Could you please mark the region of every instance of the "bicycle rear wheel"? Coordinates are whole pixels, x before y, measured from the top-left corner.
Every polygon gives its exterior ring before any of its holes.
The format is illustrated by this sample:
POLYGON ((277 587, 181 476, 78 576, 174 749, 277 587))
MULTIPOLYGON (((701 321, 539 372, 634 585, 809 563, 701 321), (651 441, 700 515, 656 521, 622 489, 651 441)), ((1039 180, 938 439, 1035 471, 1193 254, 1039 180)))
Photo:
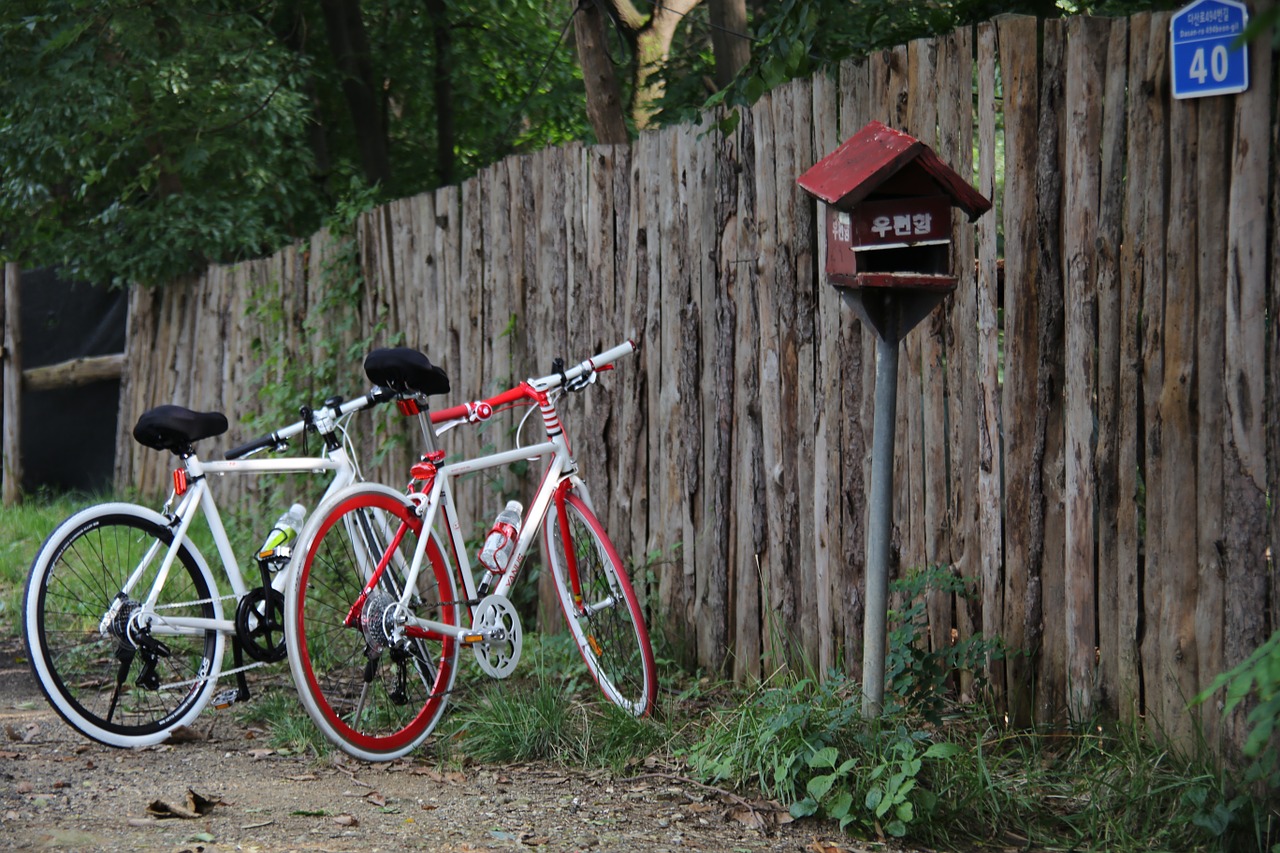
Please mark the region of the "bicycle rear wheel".
POLYGON ((562 511, 549 511, 544 522, 544 545, 562 609, 587 668, 607 699, 637 717, 650 713, 656 693, 656 669, 643 614, 620 558, 596 516, 577 495, 570 493, 564 499, 562 511))
POLYGON ((131 504, 105 504, 78 512, 52 531, 33 560, 24 595, 24 638, 34 675, 47 700, 67 723, 89 738, 114 747, 134 747, 164 742, 174 728, 190 724, 207 704, 215 688, 224 644, 224 636, 213 630, 179 632, 168 628, 166 619, 181 617, 217 618, 222 614, 211 594, 214 585, 206 565, 186 544, 178 551, 150 626, 134 619, 164 559, 173 534, 157 513, 131 504), (128 597, 121 592, 132 572, 142 571, 128 597))
MULTIPOLYGON (((405 637, 395 612, 422 528, 411 502, 399 492, 372 484, 359 484, 339 492, 317 510, 297 543, 286 600, 286 636, 291 670, 304 707, 324 736, 344 751, 362 760, 385 761, 406 755, 426 738, 443 715, 456 671, 457 640, 405 637), (378 585, 362 600, 363 587, 385 563, 378 585)), ((452 577, 436 536, 431 536, 409 615, 457 626, 459 609, 452 577)))

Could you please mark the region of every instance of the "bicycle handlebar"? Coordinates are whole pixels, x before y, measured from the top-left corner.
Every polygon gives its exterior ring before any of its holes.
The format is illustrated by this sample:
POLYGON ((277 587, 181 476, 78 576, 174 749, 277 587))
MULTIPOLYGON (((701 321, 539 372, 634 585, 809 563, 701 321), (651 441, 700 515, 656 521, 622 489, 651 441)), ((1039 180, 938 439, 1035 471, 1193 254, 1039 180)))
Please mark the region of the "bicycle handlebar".
POLYGON ((636 351, 637 345, 630 339, 622 343, 595 355, 563 371, 529 379, 517 386, 485 400, 462 404, 430 412, 430 419, 433 424, 440 425, 455 421, 474 423, 488 418, 498 408, 517 401, 531 398, 530 387, 535 391, 547 391, 557 387, 568 386, 581 377, 602 369, 609 369, 615 361, 636 351))
MULTIPOLYGON (((231 449, 224 454, 227 460, 236 460, 264 449, 277 448, 283 445, 291 438, 302 432, 314 422, 310 419, 299 421, 231 449)), ((389 389, 375 386, 365 395, 338 405, 321 407, 329 410, 335 419, 340 418, 350 413, 373 407, 378 404, 395 398, 395 393, 389 389)))
POLYGON ((587 359, 561 373, 550 374, 540 378, 529 380, 529 384, 536 388, 543 390, 567 384, 584 375, 610 366, 621 357, 631 354, 637 350, 635 342, 629 339, 624 342, 587 359))

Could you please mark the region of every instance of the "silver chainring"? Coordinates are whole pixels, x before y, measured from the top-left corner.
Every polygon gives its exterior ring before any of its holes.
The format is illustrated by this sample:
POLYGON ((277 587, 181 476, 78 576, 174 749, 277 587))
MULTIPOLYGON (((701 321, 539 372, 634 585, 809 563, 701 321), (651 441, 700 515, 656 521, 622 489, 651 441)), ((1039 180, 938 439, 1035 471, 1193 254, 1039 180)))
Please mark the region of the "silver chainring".
POLYGON ((486 639, 472 645, 479 665, 484 672, 494 678, 506 678, 513 672, 520 658, 522 646, 522 629, 518 615, 514 607, 506 596, 490 595, 481 600, 476 609, 475 632, 484 635, 486 639))

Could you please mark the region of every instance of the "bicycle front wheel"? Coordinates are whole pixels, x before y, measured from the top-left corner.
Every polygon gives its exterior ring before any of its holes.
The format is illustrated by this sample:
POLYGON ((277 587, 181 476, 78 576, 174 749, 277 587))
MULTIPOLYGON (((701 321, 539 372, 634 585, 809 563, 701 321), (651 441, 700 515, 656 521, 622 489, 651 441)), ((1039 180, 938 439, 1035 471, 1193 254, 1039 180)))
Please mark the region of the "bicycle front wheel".
POLYGON ((163 742, 176 727, 190 724, 208 702, 215 688, 225 639, 216 630, 177 630, 169 620, 184 618, 216 619, 222 614, 211 594, 214 585, 205 562, 185 544, 178 551, 151 620, 140 619, 141 601, 149 593, 173 536, 161 517, 145 508, 127 504, 107 504, 83 510, 63 522, 46 540, 33 561, 24 595, 24 639, 36 680, 51 705, 66 722, 87 737, 114 747, 135 747, 163 742), (124 588, 133 574, 137 575, 127 594, 124 588))
POLYGON ((576 494, 568 493, 561 509, 549 512, 544 523, 544 543, 562 609, 582 657, 595 682, 610 701, 638 718, 651 712, 656 692, 656 669, 643 614, 619 556, 596 516, 576 494))
POLYGON ((286 601, 286 636, 291 670, 304 707, 322 733, 344 752, 366 761, 386 761, 406 755, 427 737, 443 715, 456 671, 457 639, 420 636, 405 626, 405 616, 458 625, 459 609, 452 577, 436 537, 422 531, 422 523, 408 498, 386 487, 362 483, 339 492, 317 510, 298 540, 286 601), (406 614, 397 607, 421 535, 429 535, 424 562, 406 614), (379 582, 366 596, 363 589, 378 570, 379 582))

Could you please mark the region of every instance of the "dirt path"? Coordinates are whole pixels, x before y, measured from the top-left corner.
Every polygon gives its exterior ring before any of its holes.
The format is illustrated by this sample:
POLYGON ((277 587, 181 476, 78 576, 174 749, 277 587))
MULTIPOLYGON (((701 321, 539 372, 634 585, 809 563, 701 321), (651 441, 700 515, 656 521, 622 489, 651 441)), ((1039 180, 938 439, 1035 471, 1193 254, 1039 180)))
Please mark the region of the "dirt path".
POLYGON ((809 821, 772 826, 778 815, 762 803, 748 809, 743 802, 678 778, 658 773, 627 779, 538 765, 470 768, 466 774, 439 767, 430 752, 403 762, 370 765, 340 756, 323 760, 275 752, 228 712, 206 711, 191 741, 138 750, 116 750, 82 739, 51 711, 34 682, 15 639, 0 641, 0 850, 287 851, 378 851, 382 850, 483 851, 812 851, 816 853, 870 849, 838 841, 829 826, 809 821))

